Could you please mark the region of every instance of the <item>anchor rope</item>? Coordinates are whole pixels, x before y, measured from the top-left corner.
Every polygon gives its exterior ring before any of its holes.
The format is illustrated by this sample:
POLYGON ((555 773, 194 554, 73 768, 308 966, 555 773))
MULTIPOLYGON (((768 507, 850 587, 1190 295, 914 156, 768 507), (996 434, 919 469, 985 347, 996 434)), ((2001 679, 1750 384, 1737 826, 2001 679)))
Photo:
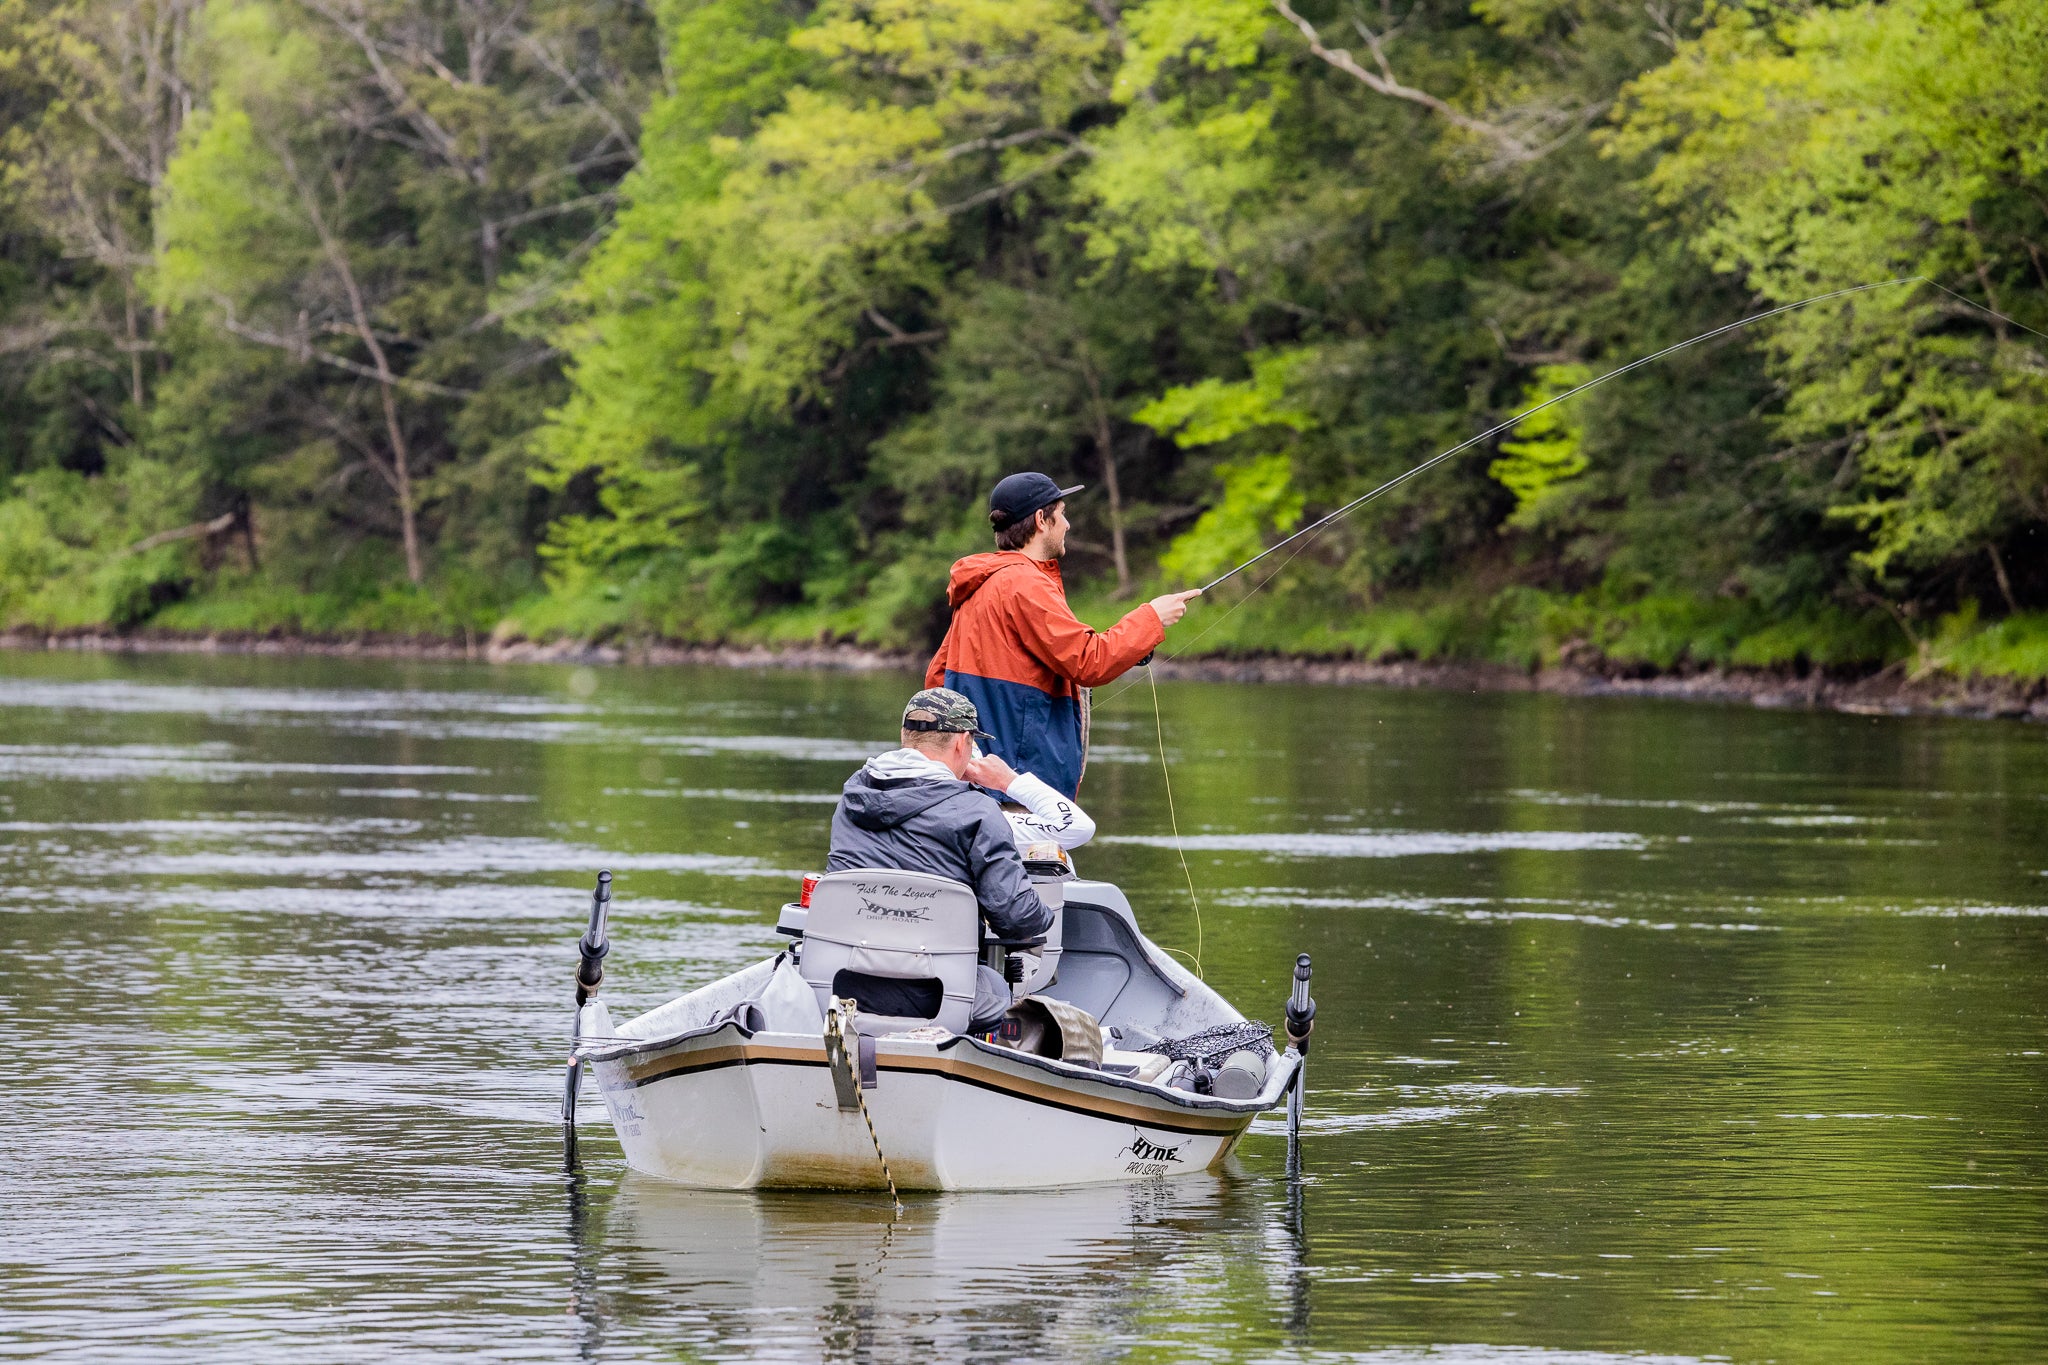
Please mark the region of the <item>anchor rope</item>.
MULTIPOLYGON (((863 1096, 859 1078, 856 1073, 852 1078, 854 1095, 891 1197, 894 1213, 899 1216, 905 1210, 863 1096)), ((845 1029, 845 1017, 839 1010, 828 1010, 826 1020, 828 1053, 833 1050, 829 1045, 834 1043, 840 1060, 852 1072, 857 1068, 853 1058, 857 1056, 857 1049, 849 1052, 845 1029)))

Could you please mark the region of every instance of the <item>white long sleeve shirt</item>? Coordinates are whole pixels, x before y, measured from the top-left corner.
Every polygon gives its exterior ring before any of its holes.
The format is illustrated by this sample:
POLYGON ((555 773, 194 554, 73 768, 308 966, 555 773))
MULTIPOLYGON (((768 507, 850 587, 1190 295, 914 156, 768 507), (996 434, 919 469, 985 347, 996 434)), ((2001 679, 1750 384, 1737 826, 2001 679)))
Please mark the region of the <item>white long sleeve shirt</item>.
POLYGON ((1005 810, 1020 846, 1049 840, 1070 851, 1086 844, 1096 833, 1096 823, 1073 801, 1057 792, 1041 779, 1029 773, 1020 774, 1005 794, 1010 800, 1025 807, 1024 811, 1005 810))

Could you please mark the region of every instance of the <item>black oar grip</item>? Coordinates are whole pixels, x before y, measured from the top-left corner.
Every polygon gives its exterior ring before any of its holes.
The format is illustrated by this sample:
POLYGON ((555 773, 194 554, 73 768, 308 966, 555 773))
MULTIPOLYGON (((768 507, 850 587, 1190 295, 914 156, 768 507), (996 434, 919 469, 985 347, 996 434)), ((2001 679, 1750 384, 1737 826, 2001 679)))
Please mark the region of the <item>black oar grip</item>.
POLYGON ((1285 1010, 1285 1027, 1289 1042, 1305 1057, 1316 1011, 1315 1000, 1308 994, 1312 971, 1310 955, 1304 953, 1298 957, 1294 974, 1294 987, 1285 1010))
POLYGON ((576 1002, 579 1009, 595 994, 603 978, 603 960, 610 948, 606 934, 606 922, 611 896, 612 873, 601 870, 593 894, 588 928, 578 944, 580 959, 576 974, 576 1002))

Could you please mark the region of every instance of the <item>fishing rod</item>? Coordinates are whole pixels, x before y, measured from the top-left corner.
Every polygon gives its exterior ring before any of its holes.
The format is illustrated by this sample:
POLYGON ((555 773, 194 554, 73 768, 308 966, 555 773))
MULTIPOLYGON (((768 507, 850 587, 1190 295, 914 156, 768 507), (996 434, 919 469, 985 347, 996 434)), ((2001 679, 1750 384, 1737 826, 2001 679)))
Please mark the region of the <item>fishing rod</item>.
POLYGON ((1864 284, 1831 291, 1737 320, 1639 358, 1544 401, 1420 463, 1303 528, 1202 586, 1204 594, 1298 539, 1310 535, 1375 498, 1457 454, 1513 428, 1531 416, 1608 381, 1680 351, 1747 326, 1823 301, 1908 283, 1935 283, 1922 276, 1911 276, 1864 284))
MULTIPOLYGON (((1282 549, 1317 532, 1370 501, 1460 453, 1509 430, 1534 415, 1608 381, 1686 349, 1768 319, 1828 300, 1906 284, 1925 283, 1976 311, 2048 340, 2048 335, 1973 301, 1925 276, 1917 275, 1867 283, 1826 292, 1728 323, 1629 362, 1533 406, 1452 447, 1438 453, 1302 528, 1200 587, 1204 594, 1282 549)), ((1186 653, 1292 561, 1292 555, 1174 654, 1186 653)), ((1173 808, 1169 776, 1165 784, 1175 846, 1195 907, 1198 936, 1200 931, 1200 909, 1173 808)), ((1167 755, 1155 681, 1152 682, 1152 698, 1162 775, 1167 772, 1167 755)), ((1101 700, 1106 705, 1137 684, 1133 678, 1101 700)), ((1150 656, 1141 667, 1147 680, 1153 679, 1150 656)))
MULTIPOLYGON (((1458 454, 1507 431, 1533 415, 1627 373, 1691 347, 1751 325, 1828 300, 1905 284, 1924 283, 1976 311, 2048 340, 2047 335, 1970 299, 1924 275, 1913 275, 1842 288, 1806 298, 1728 323, 1634 360, 1531 407, 1450 448, 1436 454, 1300 529, 1200 587, 1204 594, 1293 543, 1308 538, 1372 500, 1458 454)), ((1184 654, 1249 599, 1249 592, 1178 649, 1163 656, 1173 658, 1184 654)), ((1100 700, 1107 705, 1137 683, 1133 678, 1100 700)), ((1275 575, 1269 575, 1250 590, 1254 593, 1275 575)))

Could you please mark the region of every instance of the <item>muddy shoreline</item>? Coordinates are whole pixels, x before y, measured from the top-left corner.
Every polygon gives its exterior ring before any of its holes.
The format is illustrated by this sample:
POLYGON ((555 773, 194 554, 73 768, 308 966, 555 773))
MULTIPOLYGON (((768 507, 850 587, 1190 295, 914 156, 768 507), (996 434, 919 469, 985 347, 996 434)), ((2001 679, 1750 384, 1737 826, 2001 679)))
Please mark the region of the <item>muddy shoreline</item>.
MULTIPOLYGON (((1632 696, 1873 715, 1923 715, 2048 721, 2048 680, 1965 678, 1945 674, 1911 677, 1897 667, 1871 672, 1682 669, 1658 673, 1612 663, 1581 649, 1571 663, 1530 671, 1503 664, 1287 657, 1161 659, 1153 665, 1162 679, 1325 684, 1472 691, 1530 691, 1582 696, 1632 696)), ((633 666, 690 664, 740 668, 820 668, 861 671, 922 668, 924 655, 828 643, 780 646, 695 645, 663 640, 622 644, 512 639, 381 636, 330 638, 277 634, 224 633, 202 636, 146 631, 123 634, 87 630, 50 632, 17 629, 0 633, 0 648, 27 651, 67 651, 137 654, 223 654, 633 666)))

